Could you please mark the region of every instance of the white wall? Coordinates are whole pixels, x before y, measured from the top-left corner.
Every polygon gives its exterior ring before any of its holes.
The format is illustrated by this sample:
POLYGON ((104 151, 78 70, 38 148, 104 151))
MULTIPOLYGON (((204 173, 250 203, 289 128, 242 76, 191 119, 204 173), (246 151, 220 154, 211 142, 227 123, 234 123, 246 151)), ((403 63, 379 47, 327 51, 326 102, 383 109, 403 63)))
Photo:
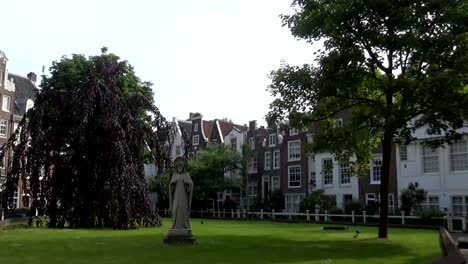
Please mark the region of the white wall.
POLYGON ((180 128, 178 125, 178 122, 176 118, 174 116, 172 123, 172 127, 174 130, 174 134, 173 143, 172 147, 171 154, 172 161, 174 161, 176 158, 184 155, 184 150, 183 146, 184 146, 183 142, 182 135, 180 128), (177 155, 176 152, 176 146, 180 146, 181 148, 181 150, 180 155, 177 155))
MULTIPOLYGON (((339 175, 339 166, 338 162, 334 160, 332 153, 316 153, 315 156, 316 187, 316 189, 325 189, 325 193, 331 195, 336 195, 337 203, 337 207, 342 208, 344 207, 344 200, 343 195, 347 194, 351 194, 354 200, 359 200, 359 182, 357 177, 351 177, 351 183, 348 185, 341 185, 339 175), (322 164, 322 160, 326 158, 332 158, 333 160, 333 185, 330 187, 326 187, 323 185, 322 164)), ((309 162, 309 168, 313 167, 309 162)), ((310 163, 314 160, 309 159, 310 163)), ((309 170, 309 176, 310 174, 310 169, 309 170)))
MULTIPOLYGON (((450 147, 446 144, 436 150, 438 155, 439 172, 433 173, 423 173, 423 159, 422 155, 423 147, 422 142, 418 140, 407 145, 407 161, 401 161, 400 152, 400 147, 397 148, 397 171, 399 196, 402 190, 407 188, 409 184, 417 182, 421 188, 425 189, 429 196, 439 196, 439 206, 442 211, 451 209, 451 196, 468 196, 468 171, 458 172, 454 172, 450 171, 450 147)), ((419 139, 435 138, 430 136, 425 133, 425 128, 420 128, 413 135, 419 139)), ((468 132, 468 128, 464 128, 459 132, 468 132)), ((465 140, 468 139, 465 135, 465 140)))
POLYGON ((232 129, 224 138, 224 142, 225 146, 230 146, 231 144, 231 138, 236 138, 237 140, 237 144, 236 149, 240 154, 242 150, 242 145, 244 144, 245 136, 246 138, 246 133, 241 131, 235 130, 237 129, 232 129))

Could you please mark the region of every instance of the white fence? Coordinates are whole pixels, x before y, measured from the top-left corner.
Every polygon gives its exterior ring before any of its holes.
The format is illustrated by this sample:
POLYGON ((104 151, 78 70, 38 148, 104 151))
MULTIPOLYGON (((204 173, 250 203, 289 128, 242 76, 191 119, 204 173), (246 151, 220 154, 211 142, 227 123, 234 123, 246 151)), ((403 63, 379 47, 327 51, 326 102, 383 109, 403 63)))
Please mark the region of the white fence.
MULTIPOLYGON (((379 215, 369 215, 364 211, 358 214, 353 211, 349 214, 330 214, 326 210, 322 213, 318 210, 311 212, 308 210, 304 213, 296 213, 283 211, 279 212, 273 210, 269 212, 262 210, 259 212, 251 212, 244 209, 242 210, 239 209, 235 210, 213 210, 191 211, 191 217, 226 219, 240 219, 274 220, 293 221, 318 222, 322 223, 326 222, 335 223, 366 224, 378 223, 379 215)), ((435 217, 425 218, 418 216, 407 216, 402 211, 400 215, 389 215, 389 224, 412 227, 438 227, 443 226, 450 231, 467 231, 467 217, 452 216, 448 213, 442 217, 435 217)), ((165 209, 162 216, 170 216, 169 210, 165 209)))

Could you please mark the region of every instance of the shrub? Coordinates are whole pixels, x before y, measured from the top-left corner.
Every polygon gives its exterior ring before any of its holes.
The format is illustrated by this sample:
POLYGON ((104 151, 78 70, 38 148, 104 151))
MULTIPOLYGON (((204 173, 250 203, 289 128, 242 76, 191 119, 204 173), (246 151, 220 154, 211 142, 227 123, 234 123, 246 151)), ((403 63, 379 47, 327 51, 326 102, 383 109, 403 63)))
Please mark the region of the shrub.
POLYGON ((416 216, 418 216, 424 219, 428 219, 436 217, 443 217, 445 214, 439 210, 431 209, 420 209, 416 211, 416 216))
POLYGON ((363 210, 363 207, 361 203, 357 200, 354 200, 345 204, 345 210, 346 214, 351 214, 353 210, 355 213, 356 214, 362 214, 363 210))
POLYGON ((407 189, 403 190, 400 197, 401 203, 401 210, 405 212, 406 215, 408 215, 413 211, 415 211, 419 209, 420 204, 426 200, 426 192, 424 189, 420 188, 417 182, 415 184, 411 183, 409 184, 407 189))
POLYGON ((307 209, 311 212, 315 212, 316 207, 320 209, 320 211, 329 210, 336 206, 336 200, 330 196, 324 194, 324 190, 317 190, 307 195, 300 204, 300 211, 304 213, 307 209))

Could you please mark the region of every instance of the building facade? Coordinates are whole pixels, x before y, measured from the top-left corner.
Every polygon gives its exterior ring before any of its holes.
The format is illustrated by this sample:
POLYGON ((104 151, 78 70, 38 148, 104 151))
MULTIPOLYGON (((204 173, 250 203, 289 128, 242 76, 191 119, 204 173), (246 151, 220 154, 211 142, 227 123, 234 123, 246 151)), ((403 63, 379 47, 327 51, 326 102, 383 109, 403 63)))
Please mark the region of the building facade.
POLYGON ((410 183, 418 183, 420 187, 427 191, 427 197, 423 207, 444 212, 450 212, 456 216, 467 215, 468 211, 468 126, 458 131, 464 134, 461 141, 455 142, 451 144, 446 144, 434 149, 423 143, 428 140, 436 139, 436 136, 428 135, 425 128, 421 128, 415 131, 413 135, 417 140, 414 141, 407 145, 399 145, 397 148, 397 154, 396 163, 398 178, 398 190, 400 194, 402 190, 406 189, 410 183))

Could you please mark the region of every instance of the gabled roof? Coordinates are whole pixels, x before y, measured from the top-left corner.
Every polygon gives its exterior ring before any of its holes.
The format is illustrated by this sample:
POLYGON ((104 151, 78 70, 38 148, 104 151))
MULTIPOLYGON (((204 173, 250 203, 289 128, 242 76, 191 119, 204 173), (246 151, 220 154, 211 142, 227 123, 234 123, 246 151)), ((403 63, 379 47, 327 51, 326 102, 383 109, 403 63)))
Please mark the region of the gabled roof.
POLYGON ((178 120, 178 125, 181 130, 186 130, 184 131, 190 132, 192 124, 192 123, 188 121, 178 120))
POLYGON ((34 101, 36 97, 36 94, 38 90, 36 87, 28 78, 14 74, 8 73, 8 79, 13 79, 15 86, 15 114, 23 116, 26 112, 26 108, 27 100, 30 99, 34 101))
POLYGON ((203 133, 205 137, 209 138, 211 136, 213 128, 214 122, 212 121, 208 121, 202 120, 203 133))
POLYGON ((229 134, 234 128, 242 132, 248 131, 246 130, 249 129, 245 126, 239 125, 232 123, 224 121, 219 121, 218 119, 220 130, 221 128, 221 133, 223 138, 229 134))

